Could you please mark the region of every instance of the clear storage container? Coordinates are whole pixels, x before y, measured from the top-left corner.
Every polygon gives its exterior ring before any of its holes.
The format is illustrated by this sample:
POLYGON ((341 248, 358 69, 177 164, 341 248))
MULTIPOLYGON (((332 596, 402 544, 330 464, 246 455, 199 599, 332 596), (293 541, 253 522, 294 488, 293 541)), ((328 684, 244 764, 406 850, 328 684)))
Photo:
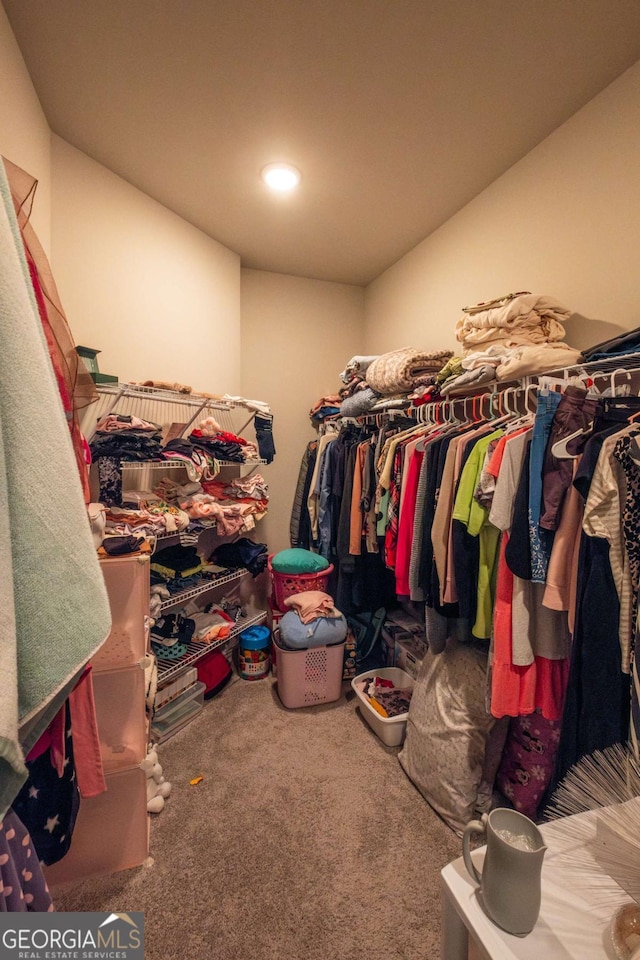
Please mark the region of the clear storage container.
POLYGON ((186 690, 178 697, 169 703, 155 714, 151 727, 151 737, 153 741, 160 744, 169 739, 189 723, 202 711, 204 702, 205 684, 201 682, 197 682, 186 690))

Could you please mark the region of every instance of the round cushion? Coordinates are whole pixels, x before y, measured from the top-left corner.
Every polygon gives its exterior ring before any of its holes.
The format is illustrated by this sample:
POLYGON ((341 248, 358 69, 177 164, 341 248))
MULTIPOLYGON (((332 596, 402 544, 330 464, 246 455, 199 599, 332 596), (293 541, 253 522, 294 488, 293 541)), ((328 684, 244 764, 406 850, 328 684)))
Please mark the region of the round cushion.
POLYGON ((301 548, 290 548, 279 552, 273 556, 271 563, 273 571, 284 574, 307 574, 321 572, 329 568, 329 561, 320 555, 301 548))

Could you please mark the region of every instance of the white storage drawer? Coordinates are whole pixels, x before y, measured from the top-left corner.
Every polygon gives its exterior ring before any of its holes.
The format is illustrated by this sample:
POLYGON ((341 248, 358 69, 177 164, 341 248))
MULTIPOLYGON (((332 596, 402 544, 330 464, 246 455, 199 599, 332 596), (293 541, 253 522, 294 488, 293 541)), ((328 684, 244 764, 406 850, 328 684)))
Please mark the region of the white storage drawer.
POLYGON ((110 558, 100 561, 110 603, 112 622, 111 632, 102 647, 92 659, 94 670, 128 666, 139 663, 146 653, 150 594, 150 564, 148 555, 110 558))
POLYGON ((110 873, 143 864, 148 855, 148 822, 145 774, 140 768, 134 768, 106 776, 107 791, 95 798, 81 800, 70 849, 66 856, 56 864, 44 868, 44 875, 50 886, 110 873))
POLYGON ((139 764, 144 759, 146 752, 145 677, 143 669, 137 665, 119 670, 97 672, 92 675, 101 753, 105 773, 139 764))

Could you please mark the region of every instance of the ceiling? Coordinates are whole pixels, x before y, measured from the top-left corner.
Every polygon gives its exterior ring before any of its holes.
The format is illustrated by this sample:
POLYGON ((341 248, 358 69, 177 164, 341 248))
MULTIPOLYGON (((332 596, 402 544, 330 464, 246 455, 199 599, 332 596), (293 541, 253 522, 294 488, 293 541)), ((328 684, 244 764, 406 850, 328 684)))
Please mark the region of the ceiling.
POLYGON ((640 2, 634 0, 197 0, 3 0, 52 131, 240 255, 243 266, 312 278, 366 284, 422 240, 640 58, 640 2), (298 165, 304 179, 294 195, 274 196, 258 178, 262 166, 278 159, 298 165))

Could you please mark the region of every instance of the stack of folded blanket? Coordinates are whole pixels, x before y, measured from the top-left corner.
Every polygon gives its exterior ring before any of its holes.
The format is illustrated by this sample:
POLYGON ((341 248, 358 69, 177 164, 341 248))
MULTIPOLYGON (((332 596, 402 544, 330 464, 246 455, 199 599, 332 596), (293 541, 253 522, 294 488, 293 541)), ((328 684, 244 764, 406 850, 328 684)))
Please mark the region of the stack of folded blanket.
POLYGON ((321 591, 305 591, 286 598, 285 604, 289 609, 279 621, 280 642, 285 648, 300 649, 342 642, 347 634, 347 625, 345 617, 334 605, 334 601, 331 596, 321 591))
POLYGON ((572 312, 551 297, 519 292, 463 309, 463 313, 456 325, 456 337, 462 347, 462 355, 453 359, 451 371, 444 370, 439 374, 440 392, 443 397, 464 396, 478 391, 496 382, 502 382, 574 365, 581 360, 581 353, 564 342, 565 330, 564 323, 572 312))
POLYGON ((376 356, 352 357, 339 376, 346 386, 339 392, 342 398, 340 409, 341 416, 357 417, 368 413, 409 406, 410 393, 418 387, 434 383, 436 374, 453 355, 449 350, 426 351, 407 347, 376 356))

